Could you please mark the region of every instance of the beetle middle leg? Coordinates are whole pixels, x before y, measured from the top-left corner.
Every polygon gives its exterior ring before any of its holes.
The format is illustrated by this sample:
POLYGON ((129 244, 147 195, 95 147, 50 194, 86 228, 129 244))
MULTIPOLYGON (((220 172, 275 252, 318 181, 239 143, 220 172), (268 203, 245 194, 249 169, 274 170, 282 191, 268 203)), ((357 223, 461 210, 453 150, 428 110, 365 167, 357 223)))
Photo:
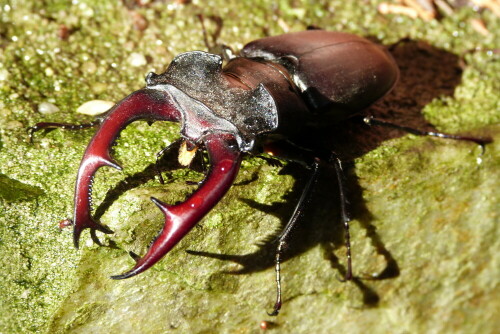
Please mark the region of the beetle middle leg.
POLYGON ((291 217, 283 230, 277 238, 278 245, 276 250, 275 259, 276 286, 277 290, 276 301, 272 312, 267 315, 274 316, 278 315, 282 305, 281 286, 281 259, 284 249, 287 245, 287 241, 292 231, 297 224, 298 219, 301 215, 308 200, 319 173, 319 159, 316 159, 311 166, 312 172, 297 204, 291 217))
POLYGON ((338 183, 341 213, 341 218, 343 223, 345 235, 344 236, 346 248, 347 267, 345 277, 343 281, 352 280, 352 262, 350 240, 349 224, 351 217, 347 207, 348 202, 346 194, 345 176, 342 168, 341 161, 334 152, 329 159, 324 161, 319 158, 315 157, 313 161, 309 166, 311 173, 307 182, 298 201, 291 217, 280 234, 277 239, 278 244, 275 255, 276 291, 276 301, 272 312, 267 315, 274 316, 278 315, 282 305, 281 276, 281 265, 282 255, 287 245, 288 238, 293 230, 297 225, 298 219, 301 216, 313 190, 320 171, 320 165, 325 162, 334 167, 338 183))
POLYGON ((341 214, 341 218, 343 223, 344 229, 344 236, 346 249, 347 267, 346 273, 343 281, 351 280, 353 276, 352 275, 352 260, 351 253, 350 236, 350 232, 349 223, 352 219, 350 212, 348 210, 348 204, 349 202, 347 197, 346 192, 347 187, 345 183, 346 178, 342 167, 341 161, 338 156, 333 152, 330 158, 329 163, 334 166, 335 171, 337 179, 339 194, 341 214))

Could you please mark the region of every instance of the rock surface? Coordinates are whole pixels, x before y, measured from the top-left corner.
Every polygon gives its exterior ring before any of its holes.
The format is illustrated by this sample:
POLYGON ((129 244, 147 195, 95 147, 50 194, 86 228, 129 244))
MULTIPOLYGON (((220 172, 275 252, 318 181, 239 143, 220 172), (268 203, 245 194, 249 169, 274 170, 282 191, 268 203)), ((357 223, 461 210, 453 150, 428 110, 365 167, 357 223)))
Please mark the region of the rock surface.
MULTIPOLYGON (((479 33, 468 22, 481 19, 490 32, 500 31, 500 20, 488 9, 477 13, 467 6, 428 22, 400 15, 377 13, 378 2, 317 1, 313 6, 290 0, 274 5, 267 1, 153 1, 144 7, 126 7, 119 2, 53 1, 43 6, 38 0, 0 2, 0 256, 0 333, 260 333, 261 320, 271 321, 270 333, 494 333, 500 326, 500 239, 498 198, 500 154, 500 63, 498 54, 486 51, 500 48, 500 35, 479 33), (73 111, 85 101, 96 100, 117 101, 145 84, 142 78, 150 71, 162 72, 174 55, 184 51, 205 49, 197 14, 221 16, 225 21, 219 41, 236 49, 261 36, 305 29, 309 25, 373 36, 387 45, 407 37, 414 41, 396 46, 392 51, 402 70, 401 85, 368 112, 419 127, 432 123, 438 130, 494 137, 483 156, 477 145, 407 135, 392 131, 353 126, 326 137, 350 163, 346 165, 354 219, 351 228, 355 280, 345 283, 338 281, 345 271, 345 250, 335 181, 325 171, 282 264, 284 305, 279 317, 266 316, 274 301, 273 239, 292 212, 308 174, 298 166, 272 167, 256 157, 245 160, 236 184, 218 206, 157 266, 134 278, 118 282, 108 278, 133 266, 127 251, 142 254, 163 223, 161 214, 149 199, 151 195, 170 203, 181 200, 195 188, 185 182, 201 180, 201 173, 166 166, 167 185, 159 185, 154 173, 155 154, 178 137, 178 127, 166 124, 133 124, 122 133, 114 154, 125 168, 124 174, 107 168, 98 172, 93 193, 100 220, 116 232, 109 237, 99 236, 107 247, 94 245, 86 232, 79 252, 73 248, 70 228, 59 231, 58 222, 71 216, 73 187, 78 164, 93 131, 36 133, 33 145, 28 142, 26 128, 40 121, 86 122, 90 119, 73 111), (185 249, 226 255, 226 260, 189 255, 185 249), (60 109, 43 115, 36 108, 47 101, 60 109), (138 52, 149 62, 130 66, 130 58, 138 52), (137 30, 134 21, 148 22, 137 30)), ((207 30, 216 31, 214 21, 207 19, 207 30)))

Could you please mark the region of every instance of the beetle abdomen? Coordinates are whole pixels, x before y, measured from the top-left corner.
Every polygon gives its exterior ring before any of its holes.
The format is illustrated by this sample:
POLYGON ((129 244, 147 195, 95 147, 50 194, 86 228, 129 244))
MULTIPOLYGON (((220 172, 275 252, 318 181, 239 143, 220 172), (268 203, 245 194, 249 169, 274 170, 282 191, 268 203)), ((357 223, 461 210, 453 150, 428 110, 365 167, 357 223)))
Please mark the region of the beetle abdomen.
POLYGON ((324 113, 332 113, 335 119, 345 118, 369 106, 389 92, 397 81, 399 74, 399 69, 391 55, 382 47, 364 38, 351 34, 318 30, 311 30, 264 38, 249 43, 240 51, 243 57, 256 57, 279 63, 286 67, 290 72, 295 83, 301 91, 305 100, 313 111, 319 114, 324 113))

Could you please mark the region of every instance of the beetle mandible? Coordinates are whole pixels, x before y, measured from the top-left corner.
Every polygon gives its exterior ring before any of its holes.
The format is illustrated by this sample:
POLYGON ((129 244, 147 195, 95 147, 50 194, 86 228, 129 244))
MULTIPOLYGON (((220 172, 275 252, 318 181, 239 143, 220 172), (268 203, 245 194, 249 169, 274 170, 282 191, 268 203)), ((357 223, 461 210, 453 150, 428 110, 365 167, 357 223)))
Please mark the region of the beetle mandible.
MULTIPOLYGON (((31 128, 32 133, 40 129, 56 127, 75 129, 100 125, 85 151, 77 176, 74 199, 73 235, 75 247, 79 246, 80 235, 84 229, 90 229, 94 237, 96 230, 110 235, 113 231, 93 219, 91 211, 91 193, 93 177, 102 165, 122 169, 110 156, 110 147, 121 131, 130 123, 137 120, 181 122, 181 138, 191 146, 205 149, 209 155, 210 168, 199 188, 182 203, 174 205, 166 204, 155 198, 150 198, 165 215, 165 225, 144 256, 138 259, 133 269, 111 278, 120 279, 132 277, 151 267, 170 251, 219 201, 231 186, 237 174, 244 154, 268 153, 286 160, 298 156, 311 172, 294 212, 279 237, 275 260, 276 268, 277 298, 271 315, 277 315, 281 307, 280 264, 283 249, 314 185, 320 165, 324 163, 333 165, 337 174, 341 201, 341 214, 344 225, 347 255, 347 280, 352 276, 348 223, 350 219, 346 207, 341 162, 334 154, 302 150, 295 143, 305 130, 336 123, 360 112, 387 94, 396 84, 399 74, 398 66, 385 48, 353 34, 320 30, 309 30, 255 40, 244 46, 239 55, 230 59, 224 67, 222 56, 199 51, 186 52, 175 57, 165 72, 159 75, 150 72, 146 79, 146 87, 130 94, 94 122, 84 125, 74 125, 59 123, 39 123, 31 128), (291 148, 301 154, 289 154, 291 148)), ((365 123, 395 127, 417 134, 471 141, 483 146, 490 141, 486 139, 422 131, 404 127, 370 117, 364 117, 365 123)))

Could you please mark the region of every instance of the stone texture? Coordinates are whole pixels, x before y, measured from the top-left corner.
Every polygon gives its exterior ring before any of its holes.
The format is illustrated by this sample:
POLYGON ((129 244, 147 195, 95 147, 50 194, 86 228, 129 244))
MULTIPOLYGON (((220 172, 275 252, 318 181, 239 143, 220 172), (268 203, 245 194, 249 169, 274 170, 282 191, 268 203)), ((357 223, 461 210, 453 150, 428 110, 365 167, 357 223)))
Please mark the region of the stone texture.
MULTIPOLYGON (((473 18, 483 20, 490 31, 500 31, 499 20, 488 10, 478 13, 466 7, 435 21, 425 22, 402 16, 377 14, 377 2, 317 1, 313 6, 297 1, 280 2, 194 1, 186 5, 179 2, 153 2, 149 7, 128 9, 115 3, 54 1, 45 5, 36 1, 0 1, 0 233, 0 333, 169 333, 260 333, 260 321, 272 321, 270 331, 278 333, 424 333, 494 333, 499 327, 499 232, 498 223, 500 86, 498 53, 466 52, 474 48, 499 49, 499 34, 479 35, 467 22, 473 18), (407 135, 384 129, 369 130, 361 126, 339 127, 334 133, 317 135, 353 163, 346 164, 354 220, 351 225, 355 280, 343 284, 339 280, 345 270, 345 251, 335 180, 325 171, 287 253, 283 269, 284 307, 277 318, 267 316, 274 302, 273 239, 290 214, 308 175, 300 166, 271 167, 259 159, 246 159, 234 187, 210 215, 154 268, 130 280, 114 281, 108 278, 129 268, 133 261, 126 253, 131 250, 141 254, 161 227, 162 215, 148 199, 151 195, 171 203, 180 200, 195 189, 185 182, 201 180, 201 173, 171 168, 164 175, 169 179, 164 187, 154 177, 155 153, 178 137, 178 128, 169 125, 137 123, 124 131, 114 153, 125 168, 125 173, 103 169, 96 177, 94 192, 101 221, 117 232, 103 241, 108 247, 93 245, 86 232, 81 252, 72 248, 71 230, 58 231, 58 221, 71 216, 73 185, 80 158, 93 130, 75 133, 57 130, 36 136, 30 145, 25 128, 39 121, 85 122, 89 119, 73 111, 84 102, 95 99, 115 101, 144 85, 142 78, 150 71, 162 72, 174 55, 187 50, 205 49, 196 14, 202 12, 205 16, 218 15, 225 21, 220 40, 236 49, 260 36, 304 29, 308 25, 378 37, 386 45, 407 37, 417 41, 397 46, 393 52, 402 70, 401 85, 369 111, 410 125, 426 127, 428 121, 441 130, 494 137, 483 156, 476 145, 407 135), (226 255, 227 260, 188 255, 187 249, 226 255), (36 109, 44 101, 55 105, 61 110, 44 116, 36 109), (136 52, 142 53, 149 64, 133 67, 127 61, 136 52), (133 30, 137 12, 149 22, 144 31, 133 30), (59 38, 63 24, 71 30, 67 40, 59 38)), ((216 29, 212 21, 206 20, 209 31, 216 29)))

